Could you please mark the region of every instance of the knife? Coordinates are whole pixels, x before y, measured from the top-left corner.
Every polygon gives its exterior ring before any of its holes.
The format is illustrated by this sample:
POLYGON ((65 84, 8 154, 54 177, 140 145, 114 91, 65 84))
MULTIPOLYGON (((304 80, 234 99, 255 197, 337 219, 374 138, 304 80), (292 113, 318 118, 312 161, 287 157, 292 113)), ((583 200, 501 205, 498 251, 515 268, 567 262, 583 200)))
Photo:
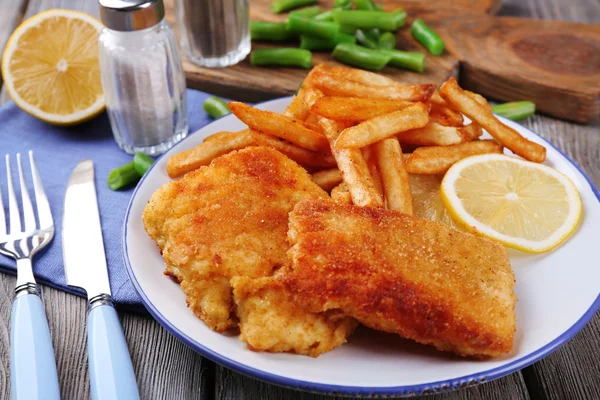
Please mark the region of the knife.
POLYGON ((88 299, 88 317, 87 321, 88 355, 92 398, 97 400, 112 399, 139 399, 139 395, 134 372, 126 341, 111 296, 94 179, 94 163, 90 160, 84 160, 75 167, 69 180, 65 197, 62 236, 64 265, 67 285, 85 289, 88 299))

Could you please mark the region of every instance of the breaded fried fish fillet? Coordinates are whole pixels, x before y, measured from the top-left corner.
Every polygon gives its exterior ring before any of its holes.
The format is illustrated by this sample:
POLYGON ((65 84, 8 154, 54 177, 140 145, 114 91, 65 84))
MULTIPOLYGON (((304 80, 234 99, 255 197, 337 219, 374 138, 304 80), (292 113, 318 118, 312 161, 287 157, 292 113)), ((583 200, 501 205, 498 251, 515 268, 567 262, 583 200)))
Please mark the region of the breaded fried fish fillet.
POLYGON ((294 162, 277 151, 262 147, 251 147, 222 156, 214 160, 210 165, 188 173, 180 180, 167 183, 155 192, 144 210, 143 221, 147 232, 160 248, 166 263, 166 273, 179 280, 191 310, 216 331, 224 331, 235 326, 235 320, 232 316, 232 300, 229 279, 235 276, 260 277, 271 275, 275 269, 287 263, 286 251, 289 247, 287 242, 288 214, 297 202, 303 199, 315 197, 327 198, 327 194, 317 185, 313 183, 309 174, 294 162))
POLYGON ((275 277, 266 277, 254 279, 246 277, 234 277, 231 281, 239 319, 240 339, 248 344, 249 349, 258 351, 281 352, 293 352, 315 357, 345 343, 348 337, 354 330, 358 324, 356 320, 346 316, 337 310, 333 310, 317 313, 308 312, 295 304, 283 287, 282 282, 275 277))
POLYGON ((515 328, 515 296, 513 290, 515 279, 504 247, 488 239, 456 231, 443 225, 398 212, 374 208, 339 205, 329 201, 310 200, 299 203, 290 215, 289 239, 293 246, 288 253, 292 261, 291 271, 282 277, 286 288, 292 293, 296 302, 315 312, 338 309, 370 328, 395 333, 407 338, 464 356, 495 356, 509 352, 512 347, 515 328))

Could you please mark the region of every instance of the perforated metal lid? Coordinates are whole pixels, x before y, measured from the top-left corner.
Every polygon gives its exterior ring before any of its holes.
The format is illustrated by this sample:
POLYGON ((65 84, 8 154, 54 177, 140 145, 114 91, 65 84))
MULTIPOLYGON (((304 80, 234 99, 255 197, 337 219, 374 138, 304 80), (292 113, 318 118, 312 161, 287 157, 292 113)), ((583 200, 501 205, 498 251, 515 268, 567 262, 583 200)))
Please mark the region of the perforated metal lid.
POLYGON ((107 28, 119 31, 132 31, 144 29, 154 26, 164 18, 164 5, 162 0, 99 0, 101 20, 107 28))

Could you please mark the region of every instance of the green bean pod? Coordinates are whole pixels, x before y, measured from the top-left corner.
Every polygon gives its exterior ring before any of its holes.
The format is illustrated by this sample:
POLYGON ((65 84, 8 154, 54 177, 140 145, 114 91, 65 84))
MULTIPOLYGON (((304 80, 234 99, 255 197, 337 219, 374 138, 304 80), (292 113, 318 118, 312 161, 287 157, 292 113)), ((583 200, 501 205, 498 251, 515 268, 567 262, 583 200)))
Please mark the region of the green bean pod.
POLYGON ((307 69, 312 66, 312 53, 306 49, 290 48, 274 48, 270 49, 261 49, 252 51, 250 55, 250 61, 253 66, 271 66, 294 67, 298 67, 307 69))
POLYGON ((355 32, 355 37, 357 42, 361 45, 368 48, 372 49, 376 49, 378 46, 377 40, 372 40, 372 38, 367 35, 362 29, 357 29, 355 32))
POLYGON ((392 31, 397 29, 399 21, 399 15, 397 14, 378 11, 348 10, 336 10, 333 14, 334 20, 342 26, 352 27, 356 29, 370 29, 375 28, 387 31, 392 31))
POLYGON ((295 15, 307 18, 312 18, 322 13, 321 7, 317 6, 311 6, 313 7, 302 8, 304 9, 295 10, 290 12, 289 15, 295 15))
POLYGON ((308 5, 316 4, 318 0, 276 0, 271 3, 271 11, 277 14, 293 9, 308 5))
POLYGON ((140 152, 135 154, 133 159, 134 167, 139 176, 143 176, 152 165, 154 163, 154 159, 143 153, 140 152))
POLYGON ((392 49, 382 48, 377 49, 382 53, 387 54, 390 58, 389 65, 413 71, 417 72, 421 72, 424 70, 425 62, 425 54, 417 52, 408 52, 392 49))
POLYGON ((390 61, 391 56, 376 50, 369 49, 364 47, 349 43, 341 43, 336 46, 332 54, 334 58, 343 63, 368 70, 377 71, 382 69, 390 61))
POLYGON ((325 39, 334 40, 339 31, 339 25, 333 22, 323 21, 296 16, 291 15, 288 19, 286 23, 289 31, 303 35, 317 37, 325 39))
POLYGON ((334 5, 336 8, 347 9, 351 9, 352 5, 352 0, 335 0, 334 5))
POLYGON ((252 21, 250 24, 251 39, 254 40, 277 41, 288 41, 297 38, 297 35, 287 30, 286 23, 279 23, 259 21, 252 21))
POLYGON ((352 35, 348 35, 343 33, 339 33, 334 40, 330 40, 326 39, 316 38, 309 36, 301 36, 300 48, 308 50, 317 51, 331 50, 335 48, 338 44, 343 43, 349 43, 356 44, 356 37, 352 35))
POLYGON ((135 166, 133 161, 114 169, 110 171, 107 181, 108 185, 111 190, 117 190, 125 188, 132 186, 138 182, 140 178, 140 174, 136 171, 135 166))
POLYGON ((379 48, 394 49, 396 45, 396 40, 394 34, 390 32, 385 32, 379 36, 377 44, 379 48))
POLYGON ((373 2, 372 0, 355 0, 356 9, 358 10, 375 11, 377 10, 377 8, 373 2))
POLYGON ((396 29, 403 27, 405 21, 407 16, 407 13, 402 9, 396 9, 396 10, 390 13, 389 14, 393 15, 396 27, 396 29))
POLYGON ((510 102, 501 104, 493 105, 492 110, 494 113, 515 121, 518 121, 526 118, 534 114, 536 106, 534 102, 528 101, 517 101, 515 102, 510 102))
POLYGON ((416 19, 413 23, 411 28, 411 32, 412 36, 428 50, 431 54, 436 55, 441 54, 444 50, 445 45, 443 40, 430 28, 420 19, 416 19))
POLYGON ((215 96, 213 96, 206 99, 203 103, 203 109, 210 117, 215 118, 219 118, 223 116, 232 113, 228 106, 226 102, 215 96))

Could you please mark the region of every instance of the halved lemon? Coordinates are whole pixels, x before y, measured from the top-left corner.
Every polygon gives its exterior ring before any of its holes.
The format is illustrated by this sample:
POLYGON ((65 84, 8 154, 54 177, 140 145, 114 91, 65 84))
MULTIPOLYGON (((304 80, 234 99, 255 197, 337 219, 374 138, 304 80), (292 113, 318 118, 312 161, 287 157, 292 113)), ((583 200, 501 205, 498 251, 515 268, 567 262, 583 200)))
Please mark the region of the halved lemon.
POLYGON ((499 154, 487 154, 467 158, 457 163, 450 168, 442 181, 441 190, 442 199, 453 219, 470 231, 499 241, 509 247, 528 252, 537 253, 548 251, 559 245, 574 231, 581 216, 582 206, 580 196, 573 182, 565 175, 547 166, 499 154))
POLYGON ((61 125, 70 125, 88 120, 104 110, 105 102, 101 84, 98 56, 98 35, 103 26, 101 22, 86 14, 70 10, 52 9, 34 16, 23 22, 13 33, 9 39, 2 57, 2 74, 8 94, 19 107, 33 116, 50 123, 61 125))
POLYGON ((455 229, 459 229, 459 227, 454 221, 443 203, 440 192, 443 175, 410 174, 410 182, 413 199, 413 211, 415 215, 421 218, 442 223, 455 229))

